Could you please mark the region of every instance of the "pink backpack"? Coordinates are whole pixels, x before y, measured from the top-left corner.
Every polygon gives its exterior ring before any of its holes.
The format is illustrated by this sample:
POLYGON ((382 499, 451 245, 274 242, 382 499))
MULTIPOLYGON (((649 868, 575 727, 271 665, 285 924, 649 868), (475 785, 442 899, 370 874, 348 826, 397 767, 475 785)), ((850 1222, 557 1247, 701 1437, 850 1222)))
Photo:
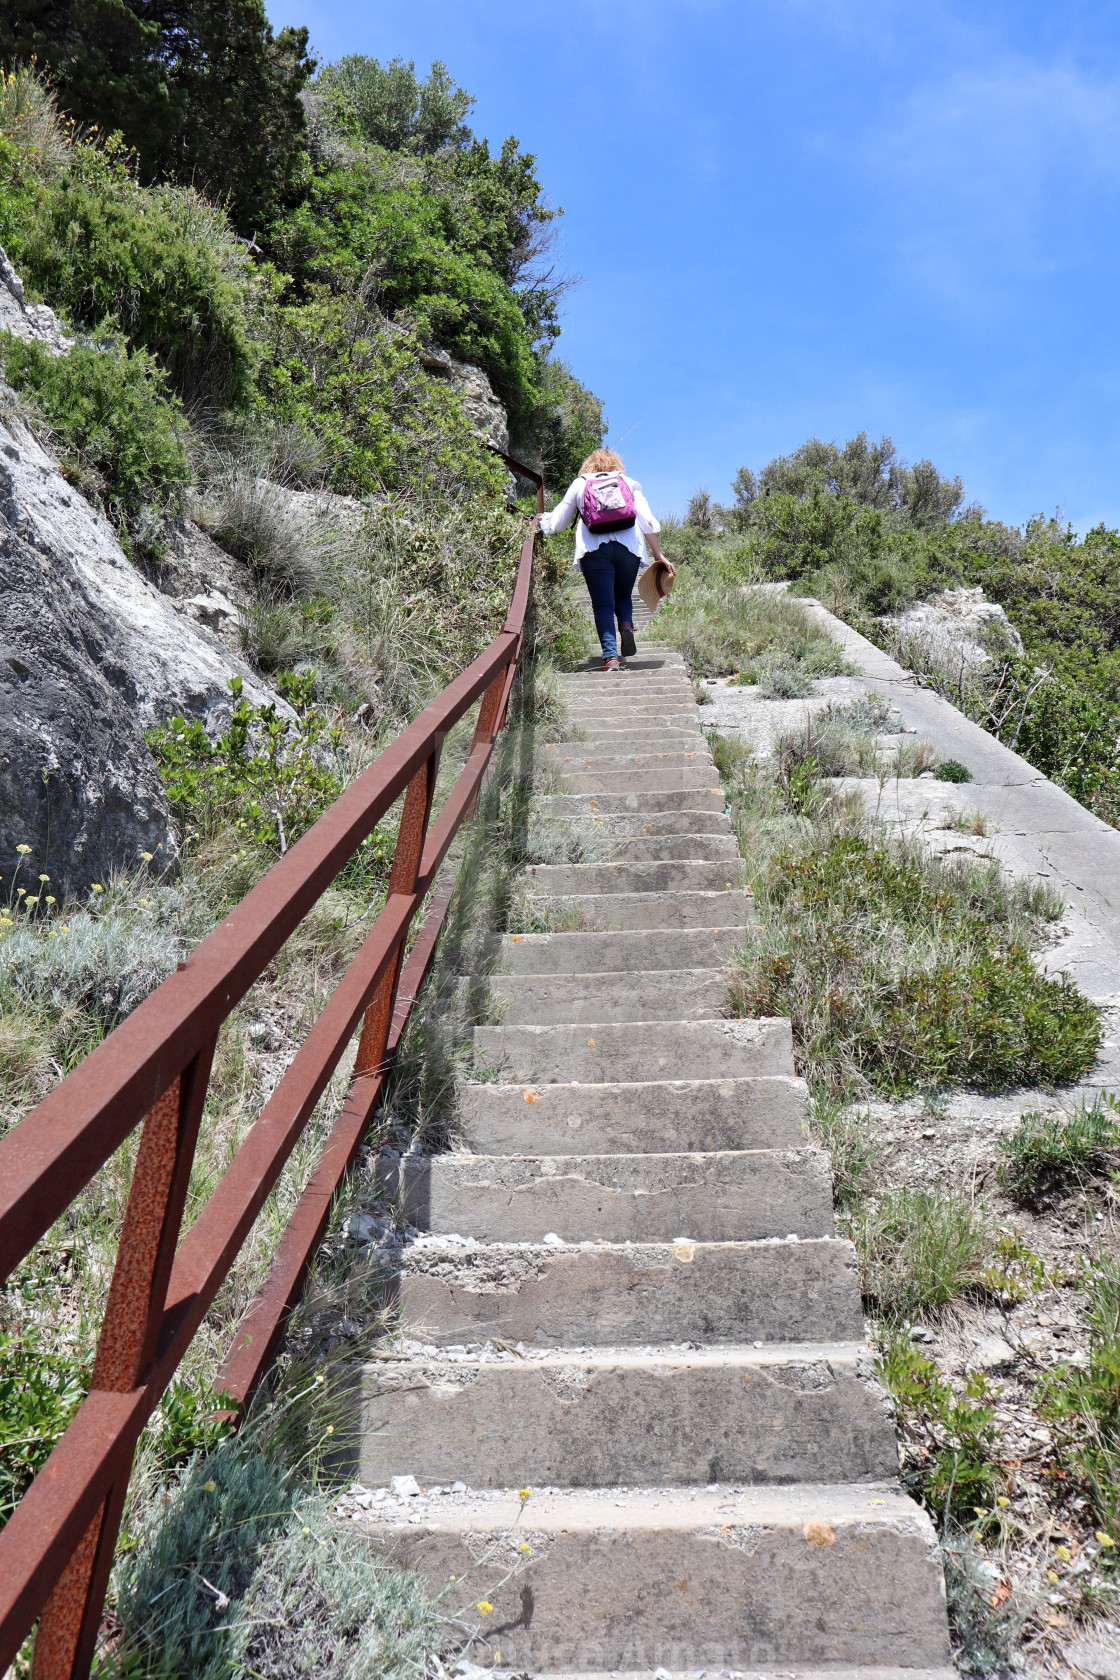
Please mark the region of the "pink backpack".
POLYGON ((581 500, 581 516, 588 530, 595 533, 607 532, 632 527, 636 520, 636 507, 631 489, 622 473, 608 472, 588 476, 581 500))

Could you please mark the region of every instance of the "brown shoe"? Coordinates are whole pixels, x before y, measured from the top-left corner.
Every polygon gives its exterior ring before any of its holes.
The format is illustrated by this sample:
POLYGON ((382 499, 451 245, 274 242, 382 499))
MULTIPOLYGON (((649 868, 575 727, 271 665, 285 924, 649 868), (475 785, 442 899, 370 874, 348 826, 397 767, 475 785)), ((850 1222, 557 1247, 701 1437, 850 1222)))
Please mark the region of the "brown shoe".
POLYGON ((604 660, 603 667, 604 673, 613 672, 618 672, 620 668, 619 658, 615 657, 609 657, 604 660))

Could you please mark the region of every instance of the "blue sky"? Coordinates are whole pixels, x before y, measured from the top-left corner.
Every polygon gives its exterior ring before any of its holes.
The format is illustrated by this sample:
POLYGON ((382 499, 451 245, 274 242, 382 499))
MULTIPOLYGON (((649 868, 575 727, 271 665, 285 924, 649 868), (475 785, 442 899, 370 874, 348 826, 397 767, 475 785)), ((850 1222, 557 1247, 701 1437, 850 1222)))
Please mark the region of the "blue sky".
POLYGON ((563 206, 562 260, 583 282, 565 298, 561 352, 604 399, 612 433, 658 508, 680 508, 699 484, 725 499, 734 470, 791 450, 811 434, 839 440, 861 429, 889 433, 907 459, 928 458, 964 479, 968 496, 1010 523, 1056 507, 1079 529, 1120 519, 1120 11, 1100 2, 893 0, 393 0, 362 8, 332 0, 271 0, 272 23, 306 22, 318 54, 440 59, 477 100, 471 124, 497 144, 510 132, 538 156, 539 175, 554 202, 563 206))

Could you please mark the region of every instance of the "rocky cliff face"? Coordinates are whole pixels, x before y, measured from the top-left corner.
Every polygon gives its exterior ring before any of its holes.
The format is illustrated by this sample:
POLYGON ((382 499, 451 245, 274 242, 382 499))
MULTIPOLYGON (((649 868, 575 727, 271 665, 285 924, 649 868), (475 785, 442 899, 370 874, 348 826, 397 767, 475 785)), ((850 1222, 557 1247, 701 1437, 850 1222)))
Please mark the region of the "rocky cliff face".
POLYGON ((144 850, 173 861, 175 848, 166 801, 143 735, 145 729, 178 713, 201 719, 212 734, 227 725, 231 710, 228 678, 241 675, 246 698, 259 705, 276 697, 219 638, 144 579, 126 558, 108 522, 69 484, 21 417, 9 392, 0 392, 5 415, 0 423, 0 876, 10 881, 19 844, 31 845, 30 862, 51 875, 53 891, 82 891, 117 868, 130 867, 144 850))

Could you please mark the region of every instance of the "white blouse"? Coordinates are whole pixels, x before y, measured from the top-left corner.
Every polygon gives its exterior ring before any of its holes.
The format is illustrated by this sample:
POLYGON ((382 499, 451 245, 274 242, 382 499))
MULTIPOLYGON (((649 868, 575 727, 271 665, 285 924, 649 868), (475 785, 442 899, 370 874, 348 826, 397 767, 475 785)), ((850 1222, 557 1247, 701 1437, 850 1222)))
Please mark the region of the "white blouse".
POLYGON ((616 541, 638 556, 641 568, 650 563, 643 535, 657 533, 661 528, 653 514, 638 482, 627 475, 623 475, 634 496, 636 520, 633 526, 613 531, 593 532, 588 530, 579 514, 584 490, 588 481, 587 475, 580 475, 574 480, 557 506, 542 516, 540 526, 542 533, 549 535, 566 529, 575 518, 577 522, 573 565, 577 566, 585 553, 607 542, 616 541))

